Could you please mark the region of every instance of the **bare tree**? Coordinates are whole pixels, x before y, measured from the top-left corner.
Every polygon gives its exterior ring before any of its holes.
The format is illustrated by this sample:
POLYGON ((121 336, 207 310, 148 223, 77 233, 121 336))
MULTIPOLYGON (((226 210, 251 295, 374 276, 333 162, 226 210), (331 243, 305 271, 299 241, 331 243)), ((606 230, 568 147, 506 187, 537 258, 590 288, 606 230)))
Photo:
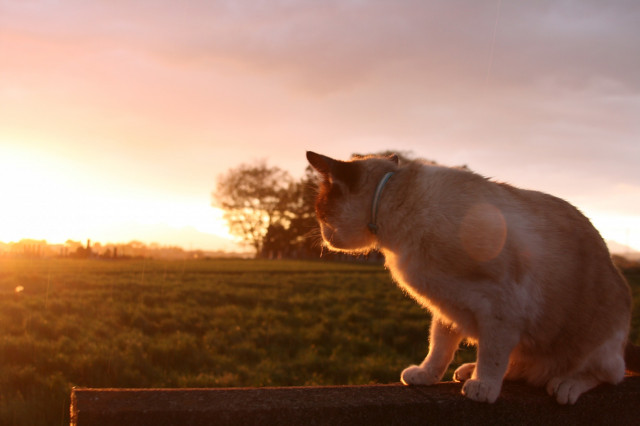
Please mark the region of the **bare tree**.
POLYGON ((252 165, 243 164, 226 172, 218 177, 216 190, 213 194, 213 205, 221 208, 225 211, 224 217, 228 224, 230 233, 239 237, 247 244, 251 245, 256 251, 256 256, 261 253, 265 235, 270 226, 286 218, 286 207, 283 203, 287 198, 287 193, 293 183, 291 176, 285 171, 277 167, 269 167, 265 161, 260 161, 252 165))

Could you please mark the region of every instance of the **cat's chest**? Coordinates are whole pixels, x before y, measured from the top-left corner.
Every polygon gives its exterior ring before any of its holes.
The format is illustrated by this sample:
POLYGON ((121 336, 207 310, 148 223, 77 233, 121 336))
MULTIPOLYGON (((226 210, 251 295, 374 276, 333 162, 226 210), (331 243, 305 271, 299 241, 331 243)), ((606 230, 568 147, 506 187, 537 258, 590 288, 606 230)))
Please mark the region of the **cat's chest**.
POLYGON ((422 276, 409 273, 404 270, 395 270, 391 269, 392 275, 397 284, 405 291, 420 303, 431 310, 441 310, 454 305, 457 298, 455 294, 451 290, 447 290, 443 284, 438 282, 438 280, 430 279, 426 274, 422 276))
POLYGON ((463 330, 469 336, 476 335, 477 325, 473 300, 469 300, 471 295, 461 289, 460 285, 450 278, 435 271, 429 271, 425 268, 418 268, 404 264, 399 258, 387 257, 387 265, 396 283, 421 305, 425 307, 433 314, 463 330))
POLYGON ((447 290, 446 285, 437 272, 430 270, 425 262, 416 262, 413 256, 399 256, 392 253, 385 253, 386 265, 399 286, 415 297, 425 298, 427 303, 432 304, 436 304, 449 303, 449 299, 455 299, 455 295, 450 293, 452 293, 451 289, 447 290))

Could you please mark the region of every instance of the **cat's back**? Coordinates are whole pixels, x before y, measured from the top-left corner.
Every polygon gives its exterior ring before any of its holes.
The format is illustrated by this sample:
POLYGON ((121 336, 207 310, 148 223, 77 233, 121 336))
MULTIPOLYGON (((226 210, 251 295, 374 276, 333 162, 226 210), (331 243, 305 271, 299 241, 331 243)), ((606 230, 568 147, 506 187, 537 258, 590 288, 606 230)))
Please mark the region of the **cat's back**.
POLYGON ((412 188, 419 188, 423 190, 426 198, 439 203, 455 203, 458 208, 481 202, 491 203, 504 210, 516 214, 543 219, 555 218, 559 213, 573 221, 582 222, 589 222, 574 206, 562 199, 543 192, 515 187, 507 183, 492 180, 464 168, 442 166, 426 162, 415 162, 407 166, 413 184, 412 188))
MULTIPOLYGON (((422 211, 418 218, 435 238, 452 249, 451 236, 459 237, 471 219, 471 227, 482 227, 488 223, 496 226, 503 224, 505 232, 502 257, 507 261, 526 259, 528 266, 545 263, 545 271, 553 266, 564 271, 603 269, 617 274, 611 262, 607 247, 600 235, 588 219, 575 207, 565 200, 543 192, 518 188, 508 184, 494 181, 465 169, 447 167, 421 162, 414 162, 406 166, 408 181, 403 184, 404 198, 414 199, 415 211, 422 211), (475 219, 479 214, 486 217, 475 219)), ((479 238, 492 237, 480 234, 479 238)))
POLYGON ((409 168, 420 169, 413 172, 416 179, 414 188, 422 188, 427 202, 443 210, 447 210, 449 217, 463 218, 477 204, 488 204, 494 206, 504 218, 512 233, 516 233, 522 238, 536 234, 546 240, 555 240, 562 242, 581 240, 589 240, 608 256, 608 252, 599 234, 587 218, 575 206, 560 198, 543 192, 515 187, 509 184, 492 180, 465 169, 445 167, 426 163, 419 163, 409 168))

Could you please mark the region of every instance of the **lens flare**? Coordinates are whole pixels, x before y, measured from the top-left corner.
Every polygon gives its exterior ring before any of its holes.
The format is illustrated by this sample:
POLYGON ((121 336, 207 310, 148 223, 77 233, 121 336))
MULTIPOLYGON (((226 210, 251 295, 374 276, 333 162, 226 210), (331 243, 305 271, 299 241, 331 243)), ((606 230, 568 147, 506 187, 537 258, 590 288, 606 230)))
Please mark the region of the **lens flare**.
POLYGON ((487 262, 499 256, 505 244, 507 235, 507 228, 506 221, 501 211, 494 205, 487 203, 479 203, 473 205, 467 212, 464 217, 460 227, 459 236, 462 246, 467 254, 473 259, 479 262, 487 262))

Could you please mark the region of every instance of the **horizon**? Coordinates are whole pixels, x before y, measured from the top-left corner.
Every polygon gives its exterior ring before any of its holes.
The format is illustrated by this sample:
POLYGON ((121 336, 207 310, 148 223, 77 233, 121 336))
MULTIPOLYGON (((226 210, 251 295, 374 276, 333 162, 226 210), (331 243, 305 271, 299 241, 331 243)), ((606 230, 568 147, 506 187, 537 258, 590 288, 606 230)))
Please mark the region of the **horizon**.
POLYGON ((176 245, 166 246, 155 243, 147 244, 137 241, 110 243, 95 242, 89 239, 85 242, 70 240, 63 243, 50 243, 44 240, 36 240, 27 239, 17 242, 4 243, 0 240, 0 259, 6 258, 11 259, 94 259, 123 260, 144 258, 149 259, 182 260, 189 258, 195 259, 204 258, 251 258, 254 254, 245 250, 206 250, 195 248, 186 249, 176 245))
MULTIPOLYGON (((94 249, 99 246, 100 252, 97 254, 103 254, 109 249, 142 245, 136 248, 144 250, 178 250, 187 253, 196 252, 215 253, 246 256, 244 255, 254 254, 251 248, 244 244, 237 242, 232 242, 231 245, 224 247, 217 246, 213 248, 206 248, 190 246, 189 248, 175 244, 161 244, 155 241, 147 242, 135 240, 112 242, 95 241, 89 238, 83 241, 79 240, 68 239, 64 242, 51 242, 44 239, 37 239, 25 238, 18 241, 0 241, 0 254, 7 252, 3 246, 10 246, 43 245, 52 248, 70 247, 74 249, 79 247, 85 248, 90 247, 94 249)), ((628 245, 623 244, 618 241, 604 239, 611 255, 626 256, 632 258, 640 256, 640 251, 628 245)), ((67 251, 66 255, 73 254, 67 251)), ((43 257, 52 257, 53 256, 41 256, 43 257)))
POLYGON ((531 3, 433 1, 400 3, 386 0, 365 3, 330 0, 320 3, 304 1, 253 3, 191 3, 179 6, 163 0, 150 4, 28 1, 3 2, 0 30, 0 169, 0 242, 27 239, 52 241, 138 241, 214 250, 236 247, 219 210, 211 205, 217 177, 233 167, 262 159, 298 178, 304 174, 306 149, 344 160, 354 153, 397 151, 451 166, 465 164, 478 173, 523 188, 543 191, 567 200, 587 215, 604 238, 640 251, 640 72, 640 5, 626 1, 562 3, 547 0, 531 3))

